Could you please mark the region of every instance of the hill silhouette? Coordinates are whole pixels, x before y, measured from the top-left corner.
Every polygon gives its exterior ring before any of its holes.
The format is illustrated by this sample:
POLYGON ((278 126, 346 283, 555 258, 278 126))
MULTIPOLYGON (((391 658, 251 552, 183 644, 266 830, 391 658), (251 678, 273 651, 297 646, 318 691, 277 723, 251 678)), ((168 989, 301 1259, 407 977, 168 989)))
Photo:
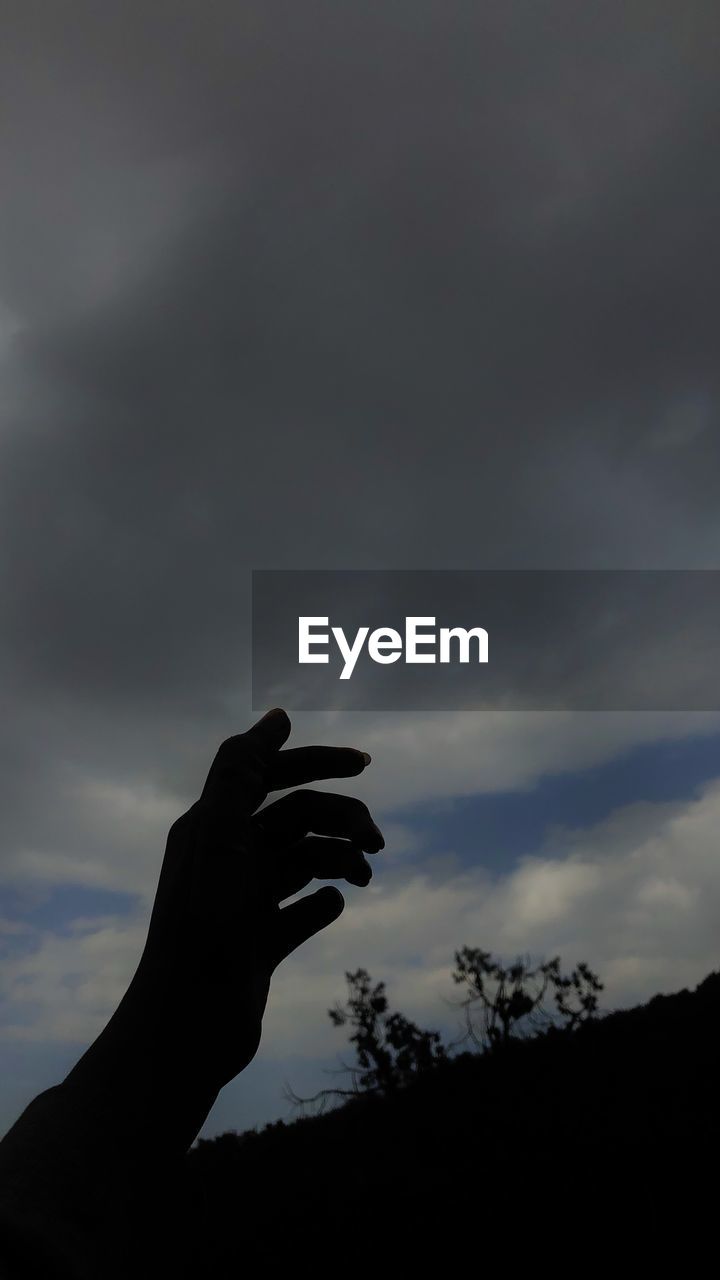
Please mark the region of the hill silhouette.
POLYGON ((439 1063, 392 1096, 361 1094, 328 1113, 269 1125, 265 1129, 199 1141, 186 1158, 183 1182, 172 1216, 184 1215, 181 1274, 237 1276, 250 1264, 312 1265, 318 1242, 334 1256, 375 1271, 381 1261, 416 1268, 440 1250, 446 1259, 473 1237, 476 1260, 507 1251, 515 1259, 530 1246, 541 1255, 546 1246, 574 1238, 595 1249, 632 1231, 646 1256, 661 1249, 670 1227, 682 1230, 681 1203, 707 1185, 714 1194, 718 1139, 720 973, 712 973, 695 990, 655 996, 647 1004, 612 1013, 567 1032, 552 1031, 534 1039, 512 1041, 498 1054, 463 1053, 439 1063))

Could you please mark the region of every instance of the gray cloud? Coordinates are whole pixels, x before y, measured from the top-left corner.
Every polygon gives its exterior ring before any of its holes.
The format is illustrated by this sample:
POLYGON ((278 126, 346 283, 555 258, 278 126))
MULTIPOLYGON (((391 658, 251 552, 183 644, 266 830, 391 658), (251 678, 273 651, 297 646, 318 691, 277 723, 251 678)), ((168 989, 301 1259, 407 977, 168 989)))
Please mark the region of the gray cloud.
POLYGON ((474 6, 398 5, 383 14, 328 6, 152 6, 93 16, 81 5, 34 23, 14 8, 5 52, 14 111, 6 128, 11 197, 3 217, 4 257, 0 293, 24 326, 8 364, 20 387, 5 441, 3 544, 13 550, 5 569, 5 639, 37 677, 97 698, 114 686, 123 696, 185 696, 215 668, 220 688, 230 678, 243 631, 243 571, 248 564, 503 565, 712 563, 716 463, 713 238, 718 185, 709 159, 715 83, 703 36, 713 12, 637 5, 601 15, 564 5, 510 5, 503 20, 474 6))

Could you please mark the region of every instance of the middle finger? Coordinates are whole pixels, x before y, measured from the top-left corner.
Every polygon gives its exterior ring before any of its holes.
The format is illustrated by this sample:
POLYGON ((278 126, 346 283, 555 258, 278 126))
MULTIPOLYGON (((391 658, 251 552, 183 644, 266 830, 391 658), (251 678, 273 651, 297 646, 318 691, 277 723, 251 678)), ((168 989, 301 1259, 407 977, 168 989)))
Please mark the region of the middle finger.
POLYGON ((339 837, 352 840, 365 852, 375 853, 384 847, 384 839, 380 830, 372 819, 366 805, 357 798, 310 790, 296 790, 261 810, 253 821, 271 840, 286 843, 295 843, 311 832, 319 835, 339 837))

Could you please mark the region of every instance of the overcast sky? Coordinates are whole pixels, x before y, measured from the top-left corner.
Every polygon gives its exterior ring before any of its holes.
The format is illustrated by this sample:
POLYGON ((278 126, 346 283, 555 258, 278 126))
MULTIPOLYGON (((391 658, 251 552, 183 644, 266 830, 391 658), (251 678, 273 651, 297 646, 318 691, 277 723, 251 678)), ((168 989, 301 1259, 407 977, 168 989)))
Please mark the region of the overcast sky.
MULTIPOLYGON (((196 797, 218 741, 249 723, 249 571, 253 568, 716 568, 719 558, 717 388, 719 14, 713 0, 349 2, 0 0, 0 816, 0 926, 5 953, 0 1014, 7 1071, 0 1122, 60 1076, 106 1019, 137 961, 169 823, 196 797)), ((314 1091, 343 1045, 324 1012, 343 993, 345 969, 364 963, 404 1009, 428 1024, 452 1027, 452 950, 464 943, 594 962, 615 1005, 697 981, 717 963, 720 863, 714 842, 720 814, 720 720, 711 714, 348 714, 295 716, 296 741, 327 740, 371 750, 375 763, 358 785, 390 833, 370 891, 348 890, 345 916, 278 973, 260 1057, 221 1098, 206 1132, 287 1115, 281 1082, 314 1091)))

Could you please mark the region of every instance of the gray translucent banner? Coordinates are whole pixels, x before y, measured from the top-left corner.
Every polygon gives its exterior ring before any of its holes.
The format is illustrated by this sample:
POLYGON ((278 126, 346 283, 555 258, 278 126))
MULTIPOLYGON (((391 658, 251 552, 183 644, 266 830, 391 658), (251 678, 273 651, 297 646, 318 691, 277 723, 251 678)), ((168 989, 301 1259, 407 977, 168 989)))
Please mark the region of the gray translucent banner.
POLYGON ((348 709, 374 711, 492 709, 523 710, 720 710, 720 571, 254 571, 252 579, 252 694, 256 711, 278 704, 294 710, 348 709))

